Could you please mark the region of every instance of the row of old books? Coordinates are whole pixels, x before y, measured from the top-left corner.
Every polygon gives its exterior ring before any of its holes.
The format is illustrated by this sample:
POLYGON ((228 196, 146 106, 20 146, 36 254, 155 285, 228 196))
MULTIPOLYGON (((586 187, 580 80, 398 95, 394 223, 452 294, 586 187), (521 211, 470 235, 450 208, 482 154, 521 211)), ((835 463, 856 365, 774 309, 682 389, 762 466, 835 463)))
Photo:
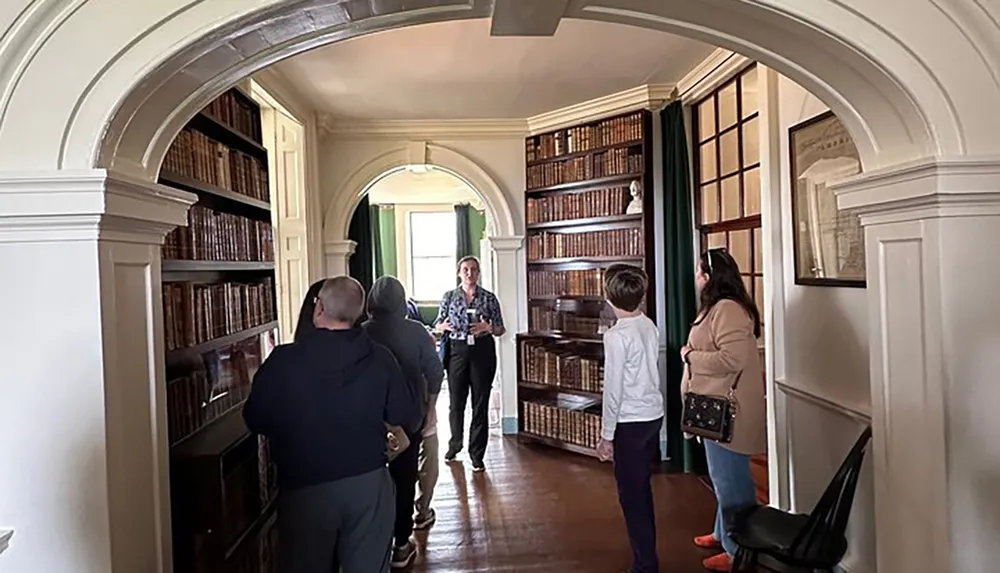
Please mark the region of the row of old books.
POLYGON ((278 491, 277 476, 277 468, 272 456, 270 444, 264 436, 258 436, 258 457, 259 465, 258 469, 260 484, 261 484, 260 491, 261 506, 265 508, 276 496, 278 491))
POLYGON ((547 270, 528 271, 528 297, 588 296, 603 296, 603 269, 596 269, 551 271, 547 270))
POLYGON ((260 117, 260 111, 252 106, 241 100, 233 90, 229 90, 211 102, 203 111, 217 120, 254 141, 258 142, 262 140, 260 117))
POLYGON ((162 167, 163 171, 183 176, 265 202, 269 201, 269 192, 267 167, 259 159, 217 141, 198 131, 186 127, 177 136, 168 150, 162 167))
POLYGON ((243 331, 275 320, 273 277, 269 277, 260 282, 248 283, 230 282, 214 283, 171 282, 162 284, 165 331, 165 342, 167 351, 193 346, 213 339, 243 331))
POLYGON ((273 231, 271 223, 214 210, 196 204, 189 210, 189 226, 175 229, 166 237, 163 249, 163 258, 167 260, 253 261, 274 261, 273 231))
POLYGON ((223 511, 226 516, 223 535, 227 546, 234 544, 253 524, 260 515, 262 508, 260 501, 260 488, 258 467, 259 462, 256 448, 241 453, 247 454, 245 458, 235 461, 223 477, 223 511))
POLYGON ((596 448, 600 438, 601 422, 601 414, 581 409, 570 409, 562 408, 556 405, 532 401, 522 401, 522 429, 526 433, 571 443, 588 448, 596 448))
POLYGON ((526 139, 526 159, 529 163, 558 157, 567 154, 577 153, 608 146, 637 142, 641 142, 643 125, 641 113, 636 113, 631 115, 603 120, 592 124, 568 128, 526 139))
POLYGON ((632 152, 630 148, 615 148, 607 151, 586 156, 574 157, 564 161, 531 165, 526 168, 526 190, 530 190, 568 183, 580 182, 597 178, 629 174, 640 174, 644 167, 644 156, 640 153, 632 152))
POLYGON ((559 233, 543 232, 530 235, 528 239, 528 261, 546 259, 576 257, 641 257, 643 253, 642 229, 638 227, 575 233, 559 233))
POLYGON ((611 324, 602 324, 601 318, 583 316, 564 311, 555 311, 539 306, 531 306, 529 310, 529 331, 534 332, 559 332, 584 336, 593 336, 602 332, 602 326, 610 328, 611 324))
POLYGON ((524 339, 521 343, 521 376, 524 381, 556 387, 596 392, 603 392, 603 361, 597 358, 581 356, 571 350, 549 345, 540 340, 524 339))
POLYGON ((631 198, 628 186, 622 186, 579 193, 564 194, 537 198, 528 198, 526 204, 527 220, 528 224, 598 217, 605 217, 625 214, 627 208, 631 198))

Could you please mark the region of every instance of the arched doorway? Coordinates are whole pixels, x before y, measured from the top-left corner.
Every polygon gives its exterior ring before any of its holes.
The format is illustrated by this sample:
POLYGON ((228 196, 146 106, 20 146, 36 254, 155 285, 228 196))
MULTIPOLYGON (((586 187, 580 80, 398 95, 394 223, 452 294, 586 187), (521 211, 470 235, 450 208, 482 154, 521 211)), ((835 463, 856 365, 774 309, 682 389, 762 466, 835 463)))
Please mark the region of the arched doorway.
MULTIPOLYGON (((9 177, 6 214, 34 222, 32 229, 16 228, 21 242, 30 231, 50 239, 90 241, 93 248, 52 252, 33 245, 30 259, 82 270, 98 286, 73 299, 88 315, 50 318, 77 321, 74 331, 102 342, 83 353, 82 368, 40 373, 16 366, 12 375, 41 380, 82 378, 89 383, 59 403, 73 422, 66 433, 92 437, 100 454, 83 499, 100 528, 84 536, 105 549, 92 556, 84 545, 66 550, 70 563, 91 562, 95 571, 126 562, 146 571, 163 567, 169 535, 165 528, 164 458, 155 451, 156 414, 131 419, 120 410, 119 398, 156 404, 156 387, 127 393, 124 380, 157 378, 155 336, 138 342, 116 339, 116 330, 151 333, 158 312, 147 303, 155 292, 156 236, 182 221, 187 197, 150 185, 171 138, 194 112, 222 89, 255 69, 313 46, 367 32, 435 20, 489 16, 493 1, 379 3, 271 2, 237 10, 222 0, 160 3, 123 13, 106 0, 90 0, 61 11, 56 3, 33 3, 14 17, 2 47, 9 65, 3 70, 0 167, 34 173, 9 177), (117 26, 102 30, 101 41, 84 50, 78 43, 113 12, 117 26), (41 207, 37 197, 76 199, 41 207), (76 60, 69 74, 63 66, 65 53, 72 50, 76 60), (130 246, 107 246, 112 236, 126 236, 130 246), (52 77, 60 78, 60 90, 51 89, 52 77)), ((907 17, 850 9, 837 2, 817 0, 794 9, 745 1, 720 3, 622 1, 573 3, 562 15, 633 24, 685 34, 737 50, 769 64, 818 95, 844 120, 859 146, 866 169, 875 170, 924 156, 943 157, 995 153, 998 115, 981 113, 997 95, 995 52, 977 39, 996 31, 980 14, 926 1, 906 6, 907 17)), ((876 293, 871 304, 887 313, 874 323, 873 395, 881 427, 876 432, 880 560, 900 567, 916 562, 935 570, 949 569, 948 486, 939 467, 896 495, 887 484, 923 467, 919 460, 945 458, 946 417, 937 401, 946 364, 939 351, 923 350, 931 362, 916 368, 886 345, 890 334, 925 350, 934 346, 923 328, 896 315, 937 310, 929 320, 940 325, 940 284, 928 282, 926 303, 923 289, 890 311, 876 293), (890 406, 904 401, 903 390, 884 387, 889 378, 901 375, 933 385, 916 404, 904 404, 909 419, 916 408, 930 423, 908 426, 890 406), (925 499, 931 509, 915 518, 902 505, 909 496, 925 499), (903 436, 930 446, 918 457, 903 450, 903 436)), ((856 207, 912 198, 921 209, 962 177, 990 162, 952 161, 945 167, 931 161, 907 167, 932 187, 901 193, 902 171, 877 171, 874 181, 850 187, 842 203, 856 207)), ((924 271, 922 241, 941 241, 932 231, 908 228, 895 245, 869 254, 879 273, 930 282, 934 269, 924 271)), ((12 325, 36 325, 43 300, 58 298, 40 280, 9 288, 21 305, 6 315, 12 325)), ((13 518, 29 520, 45 496, 26 496, 13 518)), ((15 452, 50 451, 60 440, 49 436, 15 452)), ((21 396, 13 402, 28 415, 52 410, 21 396)), ((77 522, 55 507, 44 507, 53 522, 77 522)), ((7 352, 30 355, 32 345, 14 340, 7 352)), ((32 269, 19 256, 8 259, 14 273, 32 269)), ((990 188, 963 178, 960 193, 990 188)), ((29 455, 27 476, 48 465, 29 455)), ((81 464, 73 460, 55 468, 55 473, 71 473, 81 464)), ((31 549, 44 554, 45 544, 28 536, 31 549)), ((52 534, 76 539, 73 525, 52 534)), ((20 426, 3 426, 5 434, 19 433, 20 426)), ((16 490, 23 477, 3 484, 16 490)), ((890 223, 885 218, 871 217, 871 224, 890 223)), ((9 416, 12 425, 31 421, 9 416)))

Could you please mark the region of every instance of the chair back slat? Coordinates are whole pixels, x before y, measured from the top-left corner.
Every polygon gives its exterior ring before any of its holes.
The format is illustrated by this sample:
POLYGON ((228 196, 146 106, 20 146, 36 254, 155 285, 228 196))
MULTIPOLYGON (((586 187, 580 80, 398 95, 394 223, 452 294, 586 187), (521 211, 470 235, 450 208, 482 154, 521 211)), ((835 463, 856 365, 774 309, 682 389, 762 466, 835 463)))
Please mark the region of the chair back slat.
POLYGON ((872 434, 871 428, 867 427, 861 434, 811 513, 805 525, 799 533, 790 548, 791 555, 801 558, 812 556, 827 556, 846 551, 843 543, 866 450, 872 434))

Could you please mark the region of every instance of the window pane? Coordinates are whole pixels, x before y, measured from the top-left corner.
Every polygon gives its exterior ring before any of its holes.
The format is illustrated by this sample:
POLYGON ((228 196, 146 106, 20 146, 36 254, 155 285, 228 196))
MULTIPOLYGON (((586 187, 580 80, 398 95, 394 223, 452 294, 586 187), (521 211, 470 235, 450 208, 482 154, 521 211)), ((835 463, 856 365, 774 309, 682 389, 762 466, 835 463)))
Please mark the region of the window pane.
POLYGON ((758 118, 755 117, 744 124, 741 128, 743 131, 743 165, 747 166, 755 164, 760 161, 759 154, 759 145, 758 118))
POLYGON ((754 113, 758 110, 758 92, 757 69, 755 65, 743 75, 741 79, 741 90, 742 98, 741 102, 742 108, 742 117, 745 118, 754 113))
POLYGON ((730 240, 729 251, 739 267, 740 271, 747 272, 751 271, 750 230, 746 230, 734 231, 730 233, 730 240))
POLYGON ((733 125, 737 122, 737 103, 736 82, 734 81, 721 89, 718 95, 719 101, 719 124, 718 129, 721 131, 733 125))
POLYGON ((754 280, 754 299, 761 317, 763 323, 764 311, 764 284, 763 277, 757 276, 754 280))
POLYGON ((450 289, 455 288, 456 281, 455 264, 455 258, 453 254, 451 256, 437 257, 416 257, 412 259, 412 273, 411 280, 413 287, 413 292, 409 294, 415 299, 424 301, 439 300, 443 293, 450 289))
POLYGON ((761 211, 760 168, 754 168, 754 169, 744 172, 743 176, 744 186, 744 202, 745 216, 758 215, 761 211))
POLYGON ((457 239, 456 218, 454 211, 447 211, 443 212, 410 212, 410 241, 412 257, 441 256, 446 256, 454 258, 457 247, 456 243, 457 239))
POLYGON ((720 141, 721 164, 720 175, 727 175, 736 172, 739 167, 739 149, 738 134, 737 130, 732 130, 721 136, 720 141))
POLYGON ((752 275, 742 274, 741 277, 748 294, 752 297, 754 293, 753 288, 753 279, 752 275))
POLYGON ((726 248, 726 237, 724 232, 708 234, 707 248, 726 248))
POLYGON ((701 142, 715 135, 715 120, 714 97, 710 97, 698 107, 698 134, 701 142))
POLYGON ((754 250, 754 266, 753 270, 756 274, 762 272, 763 268, 763 259, 762 254, 763 250, 762 231, 760 227, 753 230, 754 250))
POLYGON ((713 140, 701 146, 700 157, 701 182, 709 181, 715 178, 717 173, 716 156, 716 142, 713 140))
POLYGON ((718 209, 717 183, 712 183, 701 187, 701 223, 714 223, 719 221, 718 209))
POLYGON ((740 207, 739 180, 739 175, 734 175, 721 181, 722 209, 722 219, 723 221, 741 218, 740 207))

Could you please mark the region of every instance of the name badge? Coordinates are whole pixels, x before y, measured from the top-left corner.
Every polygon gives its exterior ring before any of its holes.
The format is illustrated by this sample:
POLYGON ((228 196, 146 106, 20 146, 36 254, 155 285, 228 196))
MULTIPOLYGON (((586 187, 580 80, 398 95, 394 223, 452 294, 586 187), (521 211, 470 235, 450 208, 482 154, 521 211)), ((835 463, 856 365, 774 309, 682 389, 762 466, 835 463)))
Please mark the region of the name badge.
POLYGON ((476 344, 475 343, 475 336, 471 333, 467 335, 467 344, 471 346, 476 344))

